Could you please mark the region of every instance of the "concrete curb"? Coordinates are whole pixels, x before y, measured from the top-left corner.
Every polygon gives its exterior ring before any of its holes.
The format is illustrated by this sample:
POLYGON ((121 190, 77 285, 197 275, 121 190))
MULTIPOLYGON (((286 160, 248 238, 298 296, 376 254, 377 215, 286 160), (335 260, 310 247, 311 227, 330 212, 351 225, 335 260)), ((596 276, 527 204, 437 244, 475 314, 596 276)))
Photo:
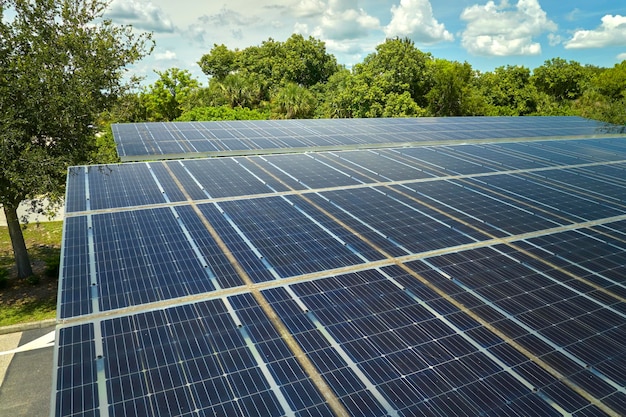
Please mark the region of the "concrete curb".
POLYGON ((57 323, 56 319, 49 319, 36 322, 20 323, 13 325, 8 326, 0 327, 0 335, 12 333, 19 332, 47 327, 56 325, 57 323))

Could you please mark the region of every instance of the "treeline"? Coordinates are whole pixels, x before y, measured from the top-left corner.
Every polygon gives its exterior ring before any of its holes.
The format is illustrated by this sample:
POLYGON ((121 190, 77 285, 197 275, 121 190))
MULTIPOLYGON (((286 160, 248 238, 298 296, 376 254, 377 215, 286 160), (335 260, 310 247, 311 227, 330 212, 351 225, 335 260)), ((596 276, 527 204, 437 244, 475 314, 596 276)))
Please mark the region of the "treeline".
POLYGON ((351 69, 339 65, 333 55, 328 53, 322 41, 294 34, 284 42, 269 39, 260 45, 232 51, 223 45, 216 45, 197 62, 208 78, 208 85, 204 86, 186 70, 174 68, 158 73, 159 78, 155 83, 138 92, 125 95, 107 119, 114 122, 232 120, 240 119, 333 118, 499 115, 506 116, 549 115, 577 115, 623 125, 626 121, 626 61, 609 69, 555 58, 532 70, 522 66, 502 66, 489 73, 477 71, 468 63, 440 59, 421 51, 408 39, 389 39, 378 46, 375 51, 351 69))

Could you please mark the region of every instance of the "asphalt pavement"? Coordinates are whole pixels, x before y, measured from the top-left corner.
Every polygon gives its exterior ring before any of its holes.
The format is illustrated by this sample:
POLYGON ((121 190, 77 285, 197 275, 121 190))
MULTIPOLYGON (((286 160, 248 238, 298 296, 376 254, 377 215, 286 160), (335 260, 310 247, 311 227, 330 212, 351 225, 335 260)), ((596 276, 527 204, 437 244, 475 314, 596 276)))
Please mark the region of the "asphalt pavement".
POLYGON ((54 334, 55 326, 50 326, 37 329, 0 335, 0 417, 48 417, 50 413, 50 406, 52 382, 54 334))

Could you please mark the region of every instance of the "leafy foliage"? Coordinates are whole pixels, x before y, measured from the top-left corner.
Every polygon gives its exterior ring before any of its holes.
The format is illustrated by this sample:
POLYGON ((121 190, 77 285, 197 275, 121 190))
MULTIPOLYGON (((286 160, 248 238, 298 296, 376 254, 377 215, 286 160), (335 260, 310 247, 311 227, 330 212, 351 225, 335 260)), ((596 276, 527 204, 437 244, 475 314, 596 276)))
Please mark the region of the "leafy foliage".
POLYGON ((201 68, 210 78, 208 88, 195 90, 195 100, 187 99, 183 105, 185 113, 196 107, 224 106, 259 110, 264 114, 271 108, 271 118, 313 117, 324 118, 369 117, 468 116, 489 115, 514 116, 537 115, 579 115, 623 124, 626 118, 623 104, 626 99, 626 61, 610 69, 582 65, 577 62, 554 58, 533 70, 523 66, 503 66, 484 74, 474 70, 470 64, 436 58, 418 49, 412 40, 405 38, 388 39, 377 46, 375 51, 350 70, 337 65, 335 57, 327 53, 323 42, 295 34, 283 43, 270 38, 260 45, 232 51, 224 45, 216 45, 198 62, 201 68))
POLYGON ((232 120, 264 120, 269 119, 269 113, 242 107, 233 108, 226 106, 221 106, 217 107, 197 107, 184 112, 176 121, 209 121, 232 120))
POLYGON ((289 83, 277 91, 272 99, 273 115, 277 118, 294 119, 311 118, 315 109, 316 101, 315 97, 309 90, 294 83, 289 83))
POLYGON ((128 87, 123 80, 125 66, 142 58, 151 48, 150 35, 135 35, 130 27, 117 26, 101 18, 109 2, 101 0, 30 1, 26 0, 5 0, 0 8, 0 82, 0 164, 4 167, 0 174, 0 203, 4 208, 13 240, 19 276, 24 278, 32 273, 15 210, 24 199, 38 199, 45 195, 52 202, 60 201, 64 193, 66 169, 68 165, 88 162, 96 146, 96 125, 101 112, 109 107, 128 87), (5 10, 11 10, 10 16, 3 15, 5 10))
POLYGON ((163 72, 155 71, 159 76, 159 79, 142 93, 141 100, 146 109, 148 120, 153 121, 172 121, 178 118, 183 112, 182 103, 200 86, 199 81, 192 77, 189 71, 176 68, 171 68, 163 72))

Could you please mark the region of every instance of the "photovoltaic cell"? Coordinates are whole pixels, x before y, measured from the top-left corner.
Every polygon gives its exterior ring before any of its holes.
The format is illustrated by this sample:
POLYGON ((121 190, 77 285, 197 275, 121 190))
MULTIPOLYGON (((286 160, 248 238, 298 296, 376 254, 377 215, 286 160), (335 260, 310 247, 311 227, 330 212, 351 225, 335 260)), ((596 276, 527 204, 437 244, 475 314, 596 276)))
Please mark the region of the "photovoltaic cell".
POLYGON ((623 133, 601 123, 576 117, 544 117, 506 118, 483 117, 477 118, 457 117, 443 120, 423 118, 378 119, 374 122, 367 119, 332 119, 308 121, 296 120, 284 120, 279 122, 281 126, 276 128, 276 121, 192 122, 120 124, 113 125, 113 134, 118 146, 118 152, 123 160, 135 160, 148 157, 169 159, 179 156, 208 155, 220 153, 245 154, 314 149, 335 149, 381 145, 388 146, 395 144, 459 141, 469 140, 535 138, 561 136, 585 136, 606 135, 623 133))
POLYGON ((203 123, 115 125, 114 130, 134 139, 117 145, 152 159, 216 152, 239 157, 162 161, 93 167, 74 167, 69 170, 62 256, 52 415, 58 416, 205 415, 329 416, 343 413, 355 416, 558 416, 602 416, 619 414, 625 405, 626 345, 624 261, 626 234, 624 203, 626 147, 619 131, 583 118, 488 118, 256 121, 203 123))

